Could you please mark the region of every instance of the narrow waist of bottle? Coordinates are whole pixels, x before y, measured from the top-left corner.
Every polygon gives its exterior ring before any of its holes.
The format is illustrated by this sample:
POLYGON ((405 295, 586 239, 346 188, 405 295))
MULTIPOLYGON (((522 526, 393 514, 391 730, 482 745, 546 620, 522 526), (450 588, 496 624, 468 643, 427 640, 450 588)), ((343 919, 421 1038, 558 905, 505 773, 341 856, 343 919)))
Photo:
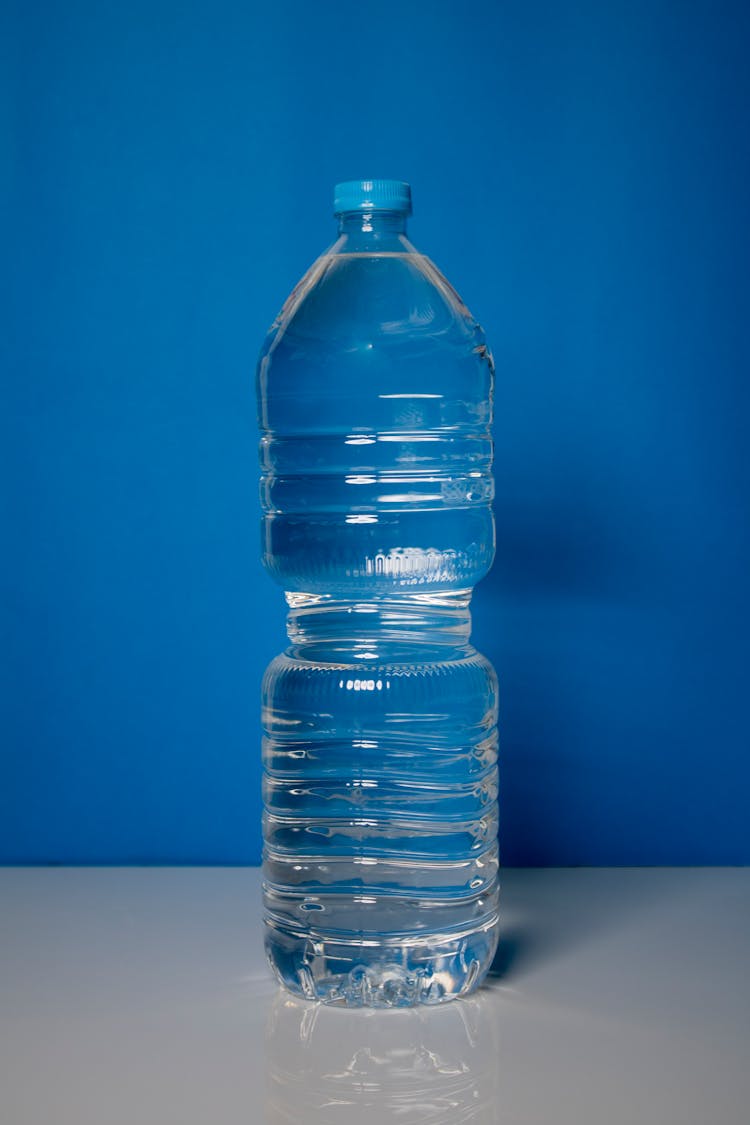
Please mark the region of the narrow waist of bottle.
POLYGON ((327 652, 339 658, 366 659, 391 658, 419 659, 422 650, 426 659, 435 659, 435 649, 445 650, 445 658, 450 659, 454 652, 468 646, 471 627, 470 603, 471 589, 430 594, 398 592, 384 595, 365 595, 359 599, 287 591, 286 597, 290 610, 287 622, 287 632, 297 655, 328 659, 327 652))

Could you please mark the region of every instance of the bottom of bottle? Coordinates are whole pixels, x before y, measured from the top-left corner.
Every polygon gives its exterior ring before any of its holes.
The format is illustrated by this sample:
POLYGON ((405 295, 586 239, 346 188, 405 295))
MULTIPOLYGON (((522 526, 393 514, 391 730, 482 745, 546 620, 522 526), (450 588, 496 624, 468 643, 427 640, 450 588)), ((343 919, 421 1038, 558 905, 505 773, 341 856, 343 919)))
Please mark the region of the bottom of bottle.
POLYGON ((435 1005, 473 992, 486 976, 496 951, 498 940, 498 916, 494 915, 479 927, 469 931, 415 935, 403 940, 385 938, 381 941, 374 938, 317 936, 266 922, 265 947, 271 967, 279 982, 295 995, 344 1007, 409 1007, 420 1004, 435 1005))

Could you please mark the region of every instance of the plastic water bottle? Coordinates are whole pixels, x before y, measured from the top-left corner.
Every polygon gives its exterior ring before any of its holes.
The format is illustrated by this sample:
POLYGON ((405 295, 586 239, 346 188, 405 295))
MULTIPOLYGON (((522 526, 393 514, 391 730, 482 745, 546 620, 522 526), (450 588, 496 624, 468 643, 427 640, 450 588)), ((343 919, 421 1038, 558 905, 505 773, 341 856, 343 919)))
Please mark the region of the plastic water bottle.
POLYGON ((404 226, 411 211, 410 188, 400 181, 378 180, 339 183, 334 194, 339 236, 296 286, 271 328, 257 364, 264 563, 287 596, 289 648, 269 665, 263 684, 265 942, 269 960, 279 980, 297 995, 344 1005, 399 1006, 443 1001, 473 990, 488 970, 497 943, 497 681, 491 664, 470 645, 470 597, 493 560, 491 405, 494 366, 481 329, 438 269, 407 240, 404 226))

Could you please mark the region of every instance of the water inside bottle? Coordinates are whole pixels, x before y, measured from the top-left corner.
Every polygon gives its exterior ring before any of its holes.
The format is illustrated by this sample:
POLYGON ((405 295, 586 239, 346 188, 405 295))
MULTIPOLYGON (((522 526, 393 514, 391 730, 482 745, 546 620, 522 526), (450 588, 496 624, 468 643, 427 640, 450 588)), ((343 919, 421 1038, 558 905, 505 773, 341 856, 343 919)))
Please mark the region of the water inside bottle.
POLYGON ((301 280, 271 330, 258 367, 264 562, 287 598, 289 647, 266 671, 263 687, 264 852, 266 947, 277 977, 294 993, 346 1005, 396 1006, 438 1002, 473 990, 489 968, 497 939, 497 681, 491 665, 471 646, 469 605, 473 586, 490 568, 494 550, 490 432, 492 364, 481 330, 432 263, 407 243, 401 215, 343 215, 339 239, 301 280))

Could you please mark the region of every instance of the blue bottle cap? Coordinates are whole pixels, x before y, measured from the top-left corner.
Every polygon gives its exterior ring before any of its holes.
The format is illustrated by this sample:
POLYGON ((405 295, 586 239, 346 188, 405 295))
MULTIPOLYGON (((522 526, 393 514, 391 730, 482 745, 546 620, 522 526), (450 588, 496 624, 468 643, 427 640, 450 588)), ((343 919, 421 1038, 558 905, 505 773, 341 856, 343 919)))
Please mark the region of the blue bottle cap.
POLYGON ((409 184, 401 181, 381 179, 373 180, 348 181, 337 184, 334 191, 334 214, 339 215, 345 212, 368 211, 390 211, 408 215, 412 214, 411 191, 409 184))

